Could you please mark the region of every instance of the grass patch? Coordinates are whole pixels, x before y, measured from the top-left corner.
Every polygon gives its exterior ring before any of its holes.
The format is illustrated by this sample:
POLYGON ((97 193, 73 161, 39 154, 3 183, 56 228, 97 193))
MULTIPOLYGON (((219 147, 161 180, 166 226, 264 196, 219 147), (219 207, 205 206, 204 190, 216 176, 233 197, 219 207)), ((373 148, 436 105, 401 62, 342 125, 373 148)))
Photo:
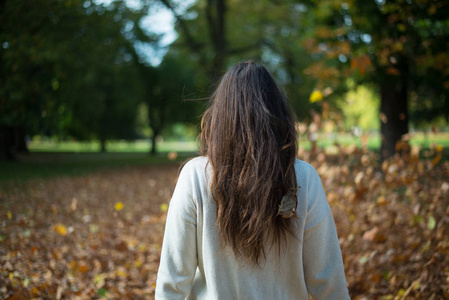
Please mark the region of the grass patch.
MULTIPOLYGON (((76 141, 61 141, 57 142, 51 141, 31 141, 29 145, 30 152, 100 152, 100 145, 99 141, 84 141, 80 142, 76 141)), ((127 153, 131 152, 140 153, 150 153, 151 144, 152 143, 146 140, 126 141, 120 140, 118 141, 107 141, 107 152, 123 152, 127 153)), ((156 145, 159 152, 194 152, 198 149, 196 141, 164 141, 156 145)))
POLYGON ((36 152, 19 156, 19 161, 15 162, 0 162, 0 182, 14 181, 17 182, 26 181, 30 179, 41 178, 45 179, 63 176, 79 176, 107 169, 118 168, 125 168, 135 166, 143 166, 167 164, 178 164, 187 159, 196 155, 194 152, 188 153, 186 152, 179 154, 175 160, 170 160, 167 155, 163 153, 153 156, 146 153, 64 153, 42 152, 36 152))
MULTIPOLYGON (((62 176, 78 176, 110 168, 124 168, 134 166, 145 166, 159 164, 178 164, 189 157, 195 156, 198 150, 196 141, 164 141, 158 144, 159 155, 153 156, 149 155, 151 143, 145 139, 132 142, 124 141, 109 141, 107 145, 108 153, 99 153, 100 146, 97 141, 87 142, 65 141, 61 142, 41 141, 32 141, 29 146, 31 153, 19 156, 19 162, 0 162, 0 183, 10 181, 24 181, 35 178, 52 178, 62 176), (179 155, 175 161, 169 160, 166 154, 170 152, 175 152, 179 155)), ((444 147, 442 161, 449 161, 449 133, 426 134, 422 133, 412 133, 410 144, 418 145, 424 150, 428 149, 433 145, 440 145, 444 147)), ((334 147, 335 143, 345 146, 351 145, 362 146, 362 138, 347 134, 333 134, 319 133, 318 138, 318 147, 323 148, 334 147)), ((375 152, 379 149, 381 141, 379 134, 373 132, 367 136, 367 147, 375 152)), ((305 135, 299 137, 299 147, 308 151, 312 145, 305 135)))

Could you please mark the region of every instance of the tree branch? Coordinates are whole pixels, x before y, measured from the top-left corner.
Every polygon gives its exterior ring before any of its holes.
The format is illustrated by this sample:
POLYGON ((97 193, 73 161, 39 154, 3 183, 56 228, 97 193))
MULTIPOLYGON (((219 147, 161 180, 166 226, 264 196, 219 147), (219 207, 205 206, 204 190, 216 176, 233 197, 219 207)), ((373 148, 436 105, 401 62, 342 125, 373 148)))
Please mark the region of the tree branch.
POLYGON ((169 0, 159 0, 162 4, 172 12, 176 20, 176 21, 180 26, 185 36, 188 46, 195 52, 199 52, 204 46, 204 44, 198 42, 193 36, 190 32, 187 25, 184 20, 181 16, 177 14, 174 8, 170 3, 169 0))
POLYGON ((226 52, 227 54, 232 55, 244 53, 252 50, 259 49, 260 46, 265 44, 264 39, 260 40, 255 43, 248 45, 236 48, 230 49, 226 52))

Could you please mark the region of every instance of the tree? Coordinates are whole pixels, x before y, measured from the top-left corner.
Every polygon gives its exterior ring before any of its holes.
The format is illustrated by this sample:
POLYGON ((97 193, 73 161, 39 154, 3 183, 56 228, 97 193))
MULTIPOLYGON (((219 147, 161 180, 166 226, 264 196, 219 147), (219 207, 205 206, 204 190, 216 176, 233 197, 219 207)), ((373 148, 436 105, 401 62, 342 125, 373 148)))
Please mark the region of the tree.
POLYGON ((209 80, 217 74, 213 66, 224 66, 249 57, 260 60, 269 66, 285 87, 299 116, 305 118, 313 105, 306 100, 314 88, 321 90, 330 101, 347 91, 347 79, 352 78, 358 83, 367 83, 376 86, 381 99, 380 114, 382 141, 381 153, 384 158, 394 154, 396 142, 408 131, 410 100, 415 101, 413 117, 430 118, 442 113, 448 115, 447 82, 447 39, 449 25, 445 18, 448 3, 428 0, 416 2, 402 0, 392 1, 347 1, 337 0, 296 2, 292 1, 261 1, 256 4, 243 1, 199 1, 183 15, 178 15, 175 3, 167 0, 159 0, 175 13, 179 37, 174 46, 182 49, 189 54, 185 57, 197 62, 198 69, 203 68, 209 80), (221 42, 220 52, 216 52, 221 42))
POLYGON ((151 140, 152 144, 150 152, 153 156, 157 151, 157 138, 161 133, 163 129, 175 123, 181 122, 190 123, 197 123, 198 109, 198 102, 187 99, 191 94, 195 81, 195 72, 186 61, 172 52, 167 55, 159 66, 153 67, 142 63, 140 66, 140 73, 145 91, 144 99, 148 110, 148 120, 152 133, 151 140))
MULTIPOLYGON (((431 112, 428 116, 432 117, 449 112, 448 96, 448 44, 449 24, 446 19, 449 8, 448 2, 427 0, 419 1, 367 1, 357 0, 344 2, 336 0, 326 2, 330 5, 322 20, 322 26, 316 28, 313 44, 318 46, 316 51, 322 54, 326 61, 319 70, 326 70, 330 64, 341 62, 338 68, 345 72, 352 70, 350 75, 360 83, 372 83, 376 85, 381 99, 380 112, 382 143, 380 155, 384 158, 394 154, 396 144, 408 130, 410 101, 420 101, 428 105, 415 105, 414 109, 431 112)), ((321 10, 326 6, 321 4, 310 6, 316 10, 321 10)), ((420 114, 411 114, 416 117, 420 114)))
POLYGON ((173 12, 177 20, 176 27, 179 37, 170 48, 182 53, 183 57, 193 63, 198 73, 197 85, 203 88, 207 86, 206 92, 210 92, 210 81, 216 81, 217 77, 231 64, 244 60, 253 59, 263 62, 275 75, 283 85, 294 105, 297 114, 302 118, 307 117, 311 106, 307 100, 315 85, 315 79, 302 73, 310 64, 310 56, 303 44, 303 36, 310 32, 310 16, 303 9, 305 5, 299 5, 291 1, 260 1, 256 4, 248 1, 198 1, 183 13, 178 13, 178 8, 175 1, 159 0, 173 12))
POLYGON ((106 139, 114 137, 133 137, 135 110, 141 96, 140 88, 136 84, 137 75, 132 54, 133 48, 133 39, 150 39, 140 31, 138 24, 143 12, 128 9, 123 1, 114 1, 108 7, 91 1, 76 0, 72 1, 40 0, 30 2, 22 0, 12 1, 3 0, 1 4, 0 19, 0 39, 1 43, 0 56, 1 67, 0 72, 0 158, 13 158, 14 152, 24 147, 24 136, 39 133, 50 135, 71 136, 82 139, 98 138, 103 141, 103 151, 106 139))

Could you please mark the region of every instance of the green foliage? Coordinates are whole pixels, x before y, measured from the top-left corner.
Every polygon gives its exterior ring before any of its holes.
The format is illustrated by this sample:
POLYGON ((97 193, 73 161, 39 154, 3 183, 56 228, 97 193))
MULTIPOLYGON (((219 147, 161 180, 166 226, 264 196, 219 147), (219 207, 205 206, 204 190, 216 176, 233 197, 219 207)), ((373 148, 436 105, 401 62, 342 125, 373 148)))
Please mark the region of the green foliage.
POLYGON ((189 98, 194 89, 196 74, 195 70, 180 56, 172 52, 167 55, 158 67, 151 67, 141 64, 139 68, 145 91, 145 104, 148 110, 147 114, 149 127, 151 128, 152 144, 151 154, 156 152, 157 136, 161 134, 164 129, 171 126, 176 123, 183 122, 187 124, 194 124, 198 123, 200 113, 198 108, 202 103, 189 98))
POLYGON ((60 0, 0 1, 0 129, 7 126, 29 135, 39 134, 84 140, 129 139, 152 136, 154 145, 156 135, 165 134, 183 135, 168 128, 179 123, 197 124, 206 102, 189 100, 207 97, 221 73, 229 66, 243 60, 254 59, 265 64, 283 86, 300 120, 309 119, 311 110, 322 111, 325 103, 346 113, 346 123, 361 120, 363 128, 375 127, 373 101, 367 91, 354 89, 346 96, 348 78, 357 83, 380 85, 391 80, 396 86, 402 77, 407 79, 411 121, 418 127, 449 114, 448 42, 449 24, 446 19, 448 4, 428 0, 416 1, 344 1, 340 0, 310 1, 218 1, 199 0, 183 13, 177 1, 156 0, 176 13, 178 37, 159 66, 151 67, 140 59, 134 49, 134 43, 154 43, 158 39, 140 28, 141 20, 150 5, 155 5, 155 1, 142 0, 139 8, 129 9, 124 1, 112 1, 108 6, 92 0, 60 0), (312 103, 308 100, 313 90, 320 91, 324 102, 312 103), (347 100, 356 96, 358 105, 348 106, 337 100, 343 98, 347 100), (370 109, 357 114, 363 103, 368 103, 370 109))
MULTIPOLYGON (((368 55, 373 65, 365 67, 372 70, 361 80, 382 83, 388 81, 393 81, 401 77, 407 81, 408 87, 411 120, 416 123, 433 119, 439 116, 449 117, 449 103, 448 99, 449 85, 449 56, 448 52, 449 42, 449 23, 447 17, 449 6, 447 2, 426 0, 420 1, 368 1, 356 0, 350 6, 343 17, 352 19, 353 26, 349 26, 347 37, 353 47, 353 53, 358 56, 368 55)), ((353 69, 359 69, 359 66, 352 64, 353 69)))
POLYGON ((379 130, 379 96, 368 86, 361 85, 356 87, 352 84, 352 88, 348 91, 338 103, 338 106, 341 110, 344 116, 344 123, 347 130, 353 126, 358 126, 364 130, 379 130))
MULTIPOLYGON (((184 15, 178 16, 177 30, 179 37, 175 43, 170 48, 169 53, 180 54, 184 60, 194 67, 196 75, 196 84, 199 90, 199 97, 205 97, 212 90, 220 75, 230 66, 238 62, 253 59, 265 64, 284 87, 297 113, 301 118, 305 118, 309 115, 309 111, 313 106, 306 100, 315 87, 316 80, 303 72, 311 64, 311 56, 302 45, 305 39, 312 32, 309 27, 314 26, 311 15, 305 5, 289 1, 274 2, 270 1, 260 1, 256 3, 245 1, 226 1, 208 2, 200 0, 190 7, 184 15), (220 21, 220 11, 225 29, 221 31, 216 28, 220 21), (223 3, 225 9, 221 12, 218 3, 223 3), (224 65, 217 74, 216 65, 224 65), (218 59, 224 60, 217 64, 218 59), (220 46, 220 42, 225 44, 220 46)), ((174 1, 161 1, 175 7, 174 1)))
POLYGON ((2 86, 0 90, 0 101, 2 108, 0 115, 0 125, 24 128, 27 134, 32 135, 39 133, 63 137, 67 135, 82 139, 135 138, 135 120, 137 104, 142 101, 143 93, 136 67, 133 40, 140 35, 138 25, 143 13, 126 8, 125 1, 115 1, 107 6, 91 1, 74 0, 70 1, 44 0, 31 1, 6 1, 1 14, 0 40, 3 46, 0 52, 1 67, 0 74, 2 86))

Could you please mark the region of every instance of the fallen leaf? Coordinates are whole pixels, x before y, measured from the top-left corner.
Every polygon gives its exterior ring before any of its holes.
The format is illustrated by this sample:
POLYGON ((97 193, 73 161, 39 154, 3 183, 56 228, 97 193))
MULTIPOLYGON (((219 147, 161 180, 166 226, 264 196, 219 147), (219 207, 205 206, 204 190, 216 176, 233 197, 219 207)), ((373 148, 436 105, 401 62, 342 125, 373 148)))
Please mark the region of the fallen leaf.
POLYGON ((114 209, 117 211, 121 211, 123 209, 124 205, 122 202, 117 202, 116 204, 115 202, 114 209))
POLYGON ((77 205, 78 201, 77 198, 73 198, 71 203, 70 208, 73 212, 74 211, 77 209, 77 205))
POLYGON ((67 234, 67 230, 66 226, 63 226, 65 225, 59 223, 59 224, 54 225, 53 229, 59 234, 63 236, 66 236, 67 234))
POLYGON ((168 209, 168 205, 166 203, 162 203, 160 206, 160 210, 163 212, 166 212, 168 209))
POLYGON ((379 229, 377 226, 371 229, 372 230, 366 231, 363 235, 363 239, 369 241, 373 241, 375 239, 377 234, 378 234, 379 229))
POLYGON ((430 231, 431 230, 435 229, 436 225, 436 221, 434 217, 432 216, 431 215, 428 219, 427 227, 430 231))

